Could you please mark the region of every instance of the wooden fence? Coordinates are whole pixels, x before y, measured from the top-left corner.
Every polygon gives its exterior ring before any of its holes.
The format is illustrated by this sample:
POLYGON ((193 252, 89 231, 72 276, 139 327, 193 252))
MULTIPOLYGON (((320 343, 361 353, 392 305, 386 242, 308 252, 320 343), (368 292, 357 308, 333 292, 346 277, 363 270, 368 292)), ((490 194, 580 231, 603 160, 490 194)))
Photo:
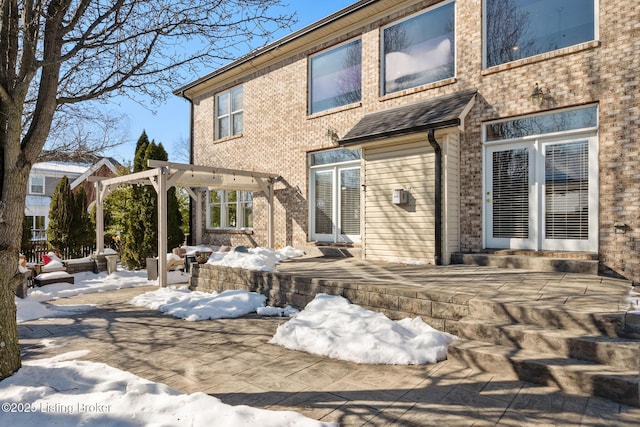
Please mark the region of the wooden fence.
MULTIPOLYGON (((22 254, 25 255, 27 262, 42 262, 42 255, 47 253, 51 251, 48 247, 45 241, 42 242, 31 242, 27 247, 23 247, 21 251, 22 254)), ((84 246, 81 253, 80 257, 86 257, 90 255, 95 250, 95 246, 84 246)), ((62 259, 68 259, 72 258, 69 249, 64 249, 66 250, 58 251, 58 256, 62 259)))

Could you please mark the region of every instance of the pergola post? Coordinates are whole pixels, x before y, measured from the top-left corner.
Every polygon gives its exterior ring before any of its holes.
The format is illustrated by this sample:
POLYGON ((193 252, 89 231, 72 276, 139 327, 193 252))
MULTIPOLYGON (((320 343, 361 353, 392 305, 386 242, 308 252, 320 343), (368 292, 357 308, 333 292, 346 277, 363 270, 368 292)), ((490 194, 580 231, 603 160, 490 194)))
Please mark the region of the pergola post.
POLYGON ((202 189, 198 188, 195 192, 196 196, 195 201, 196 206, 195 239, 195 245, 199 245, 202 243, 202 239, 203 207, 203 194, 206 194, 202 189))
POLYGON ((158 206, 158 278, 160 287, 167 287, 167 252, 168 250, 167 237, 167 172, 168 172, 166 167, 158 167, 157 184, 158 206))
POLYGON ((272 249, 274 245, 274 207, 274 186, 272 181, 268 179, 267 188, 267 204, 268 209, 267 238, 267 246, 272 249))
POLYGON ((100 180, 94 183, 96 191, 96 256, 100 255, 104 250, 104 224, 103 203, 103 199, 105 196, 103 190, 103 186, 100 180))

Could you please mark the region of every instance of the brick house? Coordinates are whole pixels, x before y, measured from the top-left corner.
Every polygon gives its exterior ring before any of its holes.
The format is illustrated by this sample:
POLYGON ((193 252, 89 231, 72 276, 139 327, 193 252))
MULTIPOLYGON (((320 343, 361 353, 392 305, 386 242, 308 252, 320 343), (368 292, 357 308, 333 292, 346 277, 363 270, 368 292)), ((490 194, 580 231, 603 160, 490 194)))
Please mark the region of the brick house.
MULTIPOLYGON (((449 264, 452 253, 502 249, 597 254, 601 269, 609 269, 636 281, 640 280, 640 72, 640 9, 636 1, 590 0, 542 0, 527 2, 508 0, 363 0, 243 57, 175 91, 192 102, 192 160, 194 164, 276 173, 283 178, 276 186, 275 245, 305 246, 313 242, 361 246, 364 259, 449 264)), ((202 243, 264 245, 267 236, 264 195, 211 189, 206 199, 202 243)))

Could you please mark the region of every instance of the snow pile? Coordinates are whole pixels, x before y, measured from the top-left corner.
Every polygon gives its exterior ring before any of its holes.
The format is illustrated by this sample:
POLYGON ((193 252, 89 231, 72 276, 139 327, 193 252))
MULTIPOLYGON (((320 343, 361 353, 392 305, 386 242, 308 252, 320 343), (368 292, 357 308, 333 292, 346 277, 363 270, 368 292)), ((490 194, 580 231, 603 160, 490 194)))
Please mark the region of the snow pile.
POLYGON ((96 274, 89 272, 75 273, 75 284, 63 283, 57 283, 35 288, 29 290, 27 298, 15 298, 17 309, 17 319, 19 323, 40 318, 64 316, 73 313, 87 311, 94 307, 93 305, 58 306, 48 306, 40 303, 43 302, 84 294, 132 287, 149 285, 150 282, 146 280, 146 271, 131 272, 127 271, 117 271, 108 276, 106 272, 96 274))
POLYGON ((63 317, 72 314, 85 312, 90 310, 96 306, 94 305, 73 305, 61 306, 45 305, 33 300, 27 299, 16 298, 15 299, 17 310, 16 318, 18 323, 36 319, 51 317, 63 317))
POLYGON ((266 297, 261 294, 238 290, 231 290, 220 293, 212 293, 196 291, 191 291, 186 287, 177 288, 168 287, 145 293, 135 297, 130 302, 131 304, 156 310, 169 314, 175 317, 191 321, 226 318, 234 318, 255 312, 257 308, 265 305, 266 297))
POLYGON ((254 426, 273 427, 296 427, 335 426, 335 424, 318 422, 291 411, 271 411, 243 406, 232 406, 224 404, 218 399, 204 393, 182 394, 163 384, 155 383, 104 364, 70 359, 85 356, 89 351, 79 351, 47 359, 25 362, 17 373, 1 382, 0 397, 4 409, 0 412, 0 426, 45 426, 49 425, 64 426, 92 425, 132 427, 137 426, 175 426, 180 425, 230 427, 254 426))
POLYGON ((259 307, 257 308, 256 313, 261 316, 270 317, 290 317, 300 312, 293 307, 289 305, 283 308, 271 306, 259 307))
POLYGON ((270 272, 274 270, 277 263, 290 258, 304 255, 303 251, 288 246, 278 250, 263 248, 251 248, 246 252, 240 252, 236 251, 230 252, 213 252, 206 264, 223 266, 258 271, 270 272))
POLYGON ((291 349, 304 351, 333 358, 361 363, 378 364, 417 364, 434 363, 445 359, 447 354, 447 345, 457 338, 450 334, 438 331, 426 324, 419 318, 392 321, 382 314, 370 311, 351 303, 343 297, 318 294, 313 301, 308 304, 306 308, 286 323, 279 326, 274 336, 269 342, 291 349))
POLYGON ((126 288, 149 285, 153 283, 147 280, 147 274, 146 270, 134 271, 129 271, 119 270, 109 275, 105 272, 95 274, 91 272, 82 272, 74 274, 75 281, 74 285, 63 283, 52 284, 30 290, 28 296, 29 299, 35 300, 40 302, 69 297, 81 294, 96 292, 101 292, 126 288))

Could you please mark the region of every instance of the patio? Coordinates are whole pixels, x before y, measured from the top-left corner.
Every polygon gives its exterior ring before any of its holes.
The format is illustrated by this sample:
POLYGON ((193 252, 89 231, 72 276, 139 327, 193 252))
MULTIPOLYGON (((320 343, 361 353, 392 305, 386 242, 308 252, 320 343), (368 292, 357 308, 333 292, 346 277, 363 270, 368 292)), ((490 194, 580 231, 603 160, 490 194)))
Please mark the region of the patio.
POLYGON ((259 272, 202 264, 192 271, 190 289, 213 291, 241 289, 263 293, 268 296, 270 304, 281 306, 289 304, 301 309, 319 293, 342 295, 351 302, 382 313, 393 319, 419 316, 433 327, 457 335, 462 338, 449 346, 449 358, 480 371, 508 374, 512 380, 524 380, 557 387, 568 392, 586 396, 597 396, 640 407, 640 315, 629 312, 631 285, 628 281, 588 274, 537 272, 493 267, 455 266, 444 267, 368 262, 353 258, 331 258, 308 255, 281 263, 275 272, 259 272))
MULTIPOLYGON (((563 393, 557 387, 540 385, 512 379, 508 374, 478 372, 452 360, 431 365, 413 366, 361 365, 289 350, 267 343, 283 319, 251 316, 217 321, 188 322, 126 304, 133 296, 156 288, 151 286, 84 295, 58 300, 54 304, 96 304, 95 309, 66 318, 53 318, 30 321, 18 325, 24 360, 49 357, 75 350, 92 349, 87 359, 108 364, 154 381, 164 383, 184 393, 204 392, 216 396, 226 403, 278 410, 293 410, 323 421, 338 421, 342 426, 515 425, 594 425, 635 426, 640 413, 638 408, 600 398, 563 393)), ((385 272, 419 289, 418 280, 467 291, 483 284, 511 283, 510 289, 527 287, 545 277, 549 289, 561 279, 527 272, 464 267, 428 268, 397 265, 362 265, 354 260, 321 260, 302 259, 280 265, 280 270, 308 272, 349 280, 363 274, 372 281, 384 279, 385 272), (322 270, 311 270, 314 265, 322 270)), ((628 288, 624 283, 610 283, 611 289, 628 288)), ((588 284, 608 279, 594 277, 584 279, 588 284)), ((576 277, 571 286, 578 286, 576 277)))

